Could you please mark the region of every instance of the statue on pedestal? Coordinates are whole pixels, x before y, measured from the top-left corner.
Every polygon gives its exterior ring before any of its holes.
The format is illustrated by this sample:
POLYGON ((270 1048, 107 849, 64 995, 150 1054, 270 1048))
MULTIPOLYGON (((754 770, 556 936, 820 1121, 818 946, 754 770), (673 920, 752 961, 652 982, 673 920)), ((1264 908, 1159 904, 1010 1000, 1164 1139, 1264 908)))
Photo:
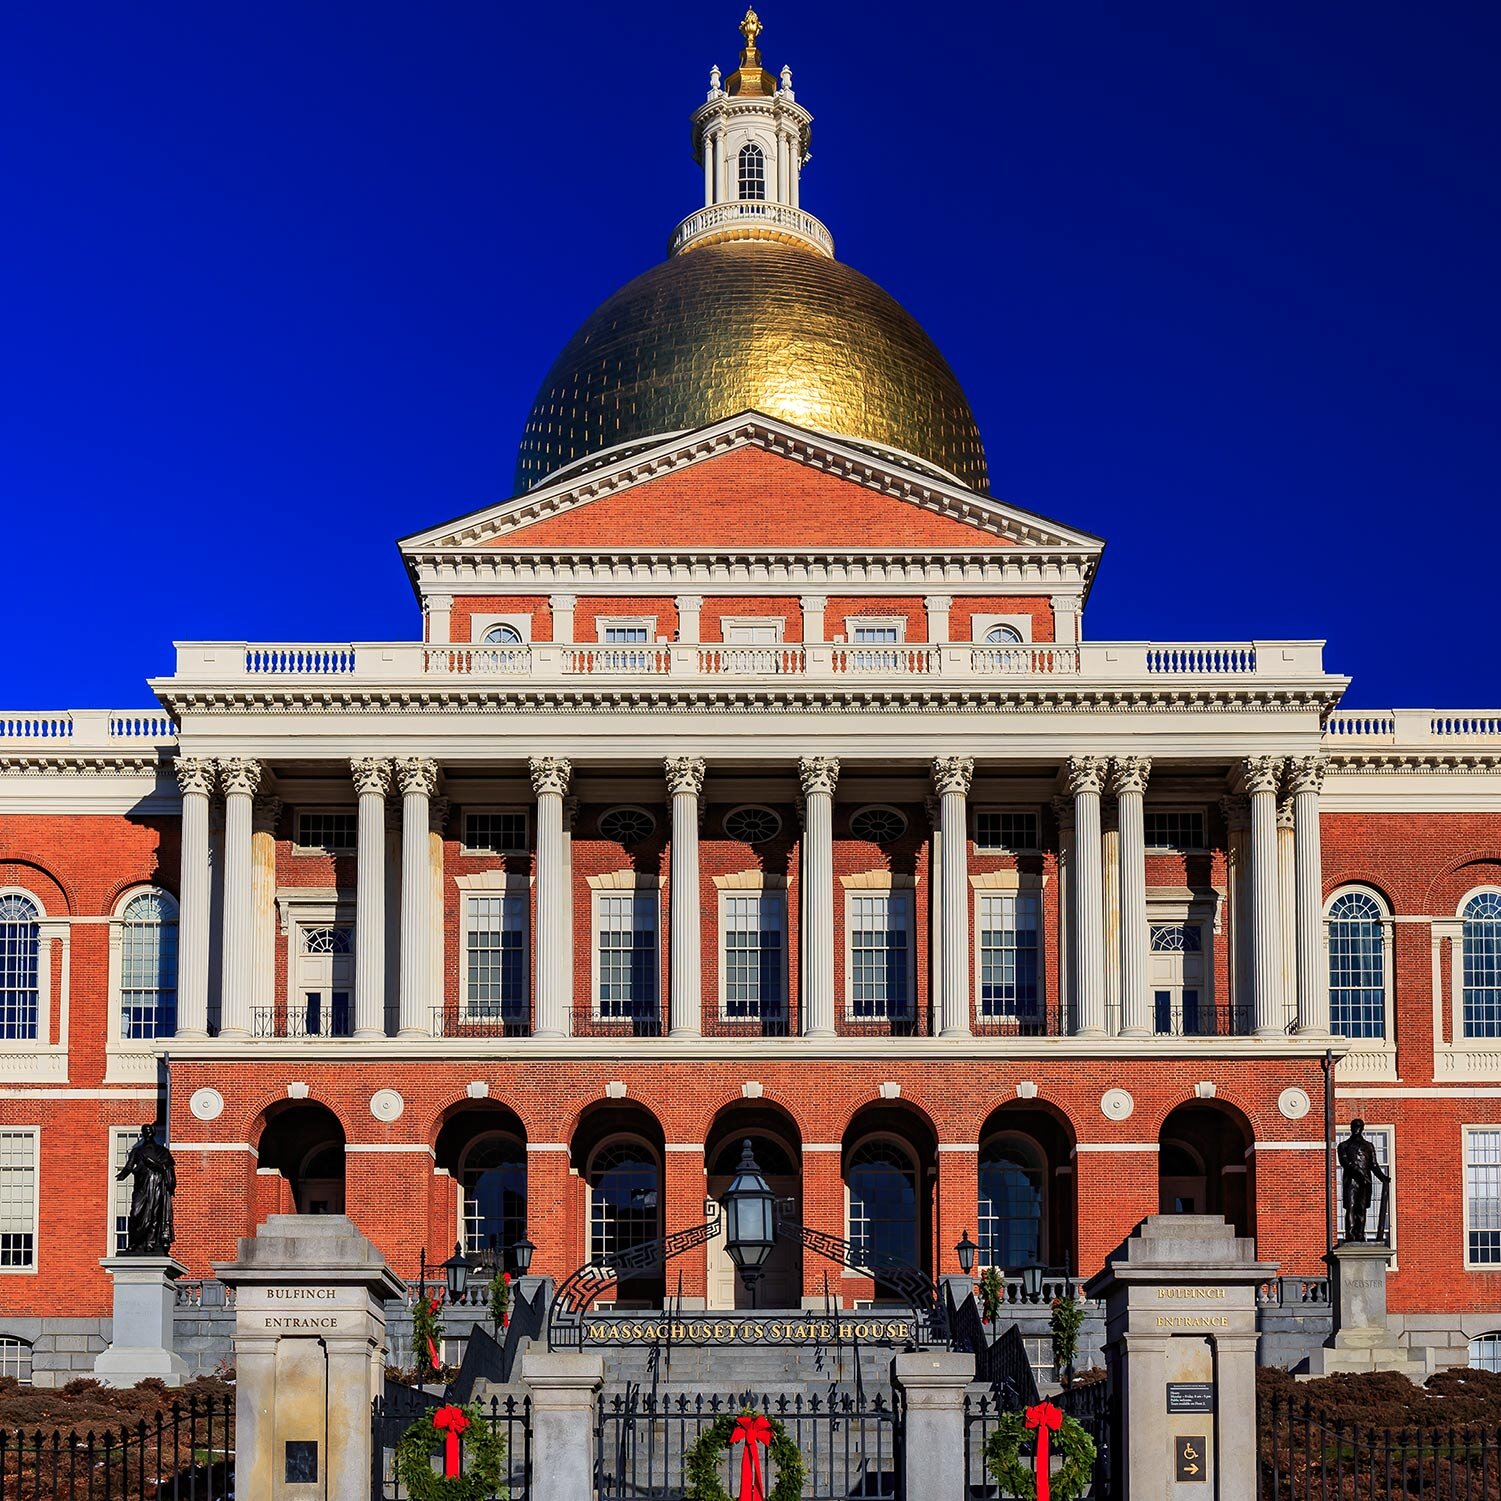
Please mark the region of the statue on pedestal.
POLYGON ((115 1177, 117 1182, 133 1176, 134 1182, 129 1214, 125 1255, 167 1256, 174 1239, 173 1202, 176 1184, 174 1159, 169 1149, 158 1140, 155 1123, 141 1126, 139 1138, 132 1146, 122 1167, 115 1177))
POLYGON ((1365 1226, 1373 1189, 1373 1178, 1378 1179, 1385 1185, 1391 1184, 1389 1174, 1380 1165, 1374 1145, 1364 1136, 1365 1124, 1361 1118, 1352 1120, 1349 1137, 1338 1145, 1337 1156, 1343 1177, 1342 1199, 1345 1216, 1345 1242, 1362 1242, 1366 1240, 1365 1226))

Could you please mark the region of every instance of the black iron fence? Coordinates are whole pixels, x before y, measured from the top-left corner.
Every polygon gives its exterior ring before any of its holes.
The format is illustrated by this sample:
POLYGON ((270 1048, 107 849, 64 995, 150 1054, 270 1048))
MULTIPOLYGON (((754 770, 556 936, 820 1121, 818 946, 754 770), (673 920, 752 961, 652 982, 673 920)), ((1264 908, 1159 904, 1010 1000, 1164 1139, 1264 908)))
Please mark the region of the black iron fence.
POLYGON ((132 1424, 96 1430, 0 1431, 0 1501, 226 1501, 233 1493, 233 1396, 188 1399, 132 1424))
MULTIPOLYGON (((392 1385, 372 1408, 372 1501, 407 1501, 408 1493, 400 1483, 394 1469, 394 1450, 413 1422, 430 1419, 433 1412, 446 1401, 442 1398, 416 1389, 392 1385)), ((532 1452, 531 1399, 492 1397, 487 1404, 480 1404, 481 1420, 489 1425, 493 1434, 504 1442, 503 1487, 499 1493, 513 1501, 527 1501, 531 1494, 532 1452)))
MULTIPOLYGON (((843 1501, 847 1498, 903 1498, 902 1469, 903 1412, 899 1396, 857 1396, 833 1391, 827 1396, 688 1395, 659 1397, 632 1389, 602 1401, 596 1425, 596 1482, 599 1501, 685 1501, 684 1458, 705 1430, 724 1417, 750 1411, 780 1421, 802 1455, 806 1470, 801 1495, 805 1501, 843 1501)), ((738 1447, 721 1461, 720 1480, 730 1494, 735 1495, 742 1461, 738 1447)), ((776 1483, 775 1465, 762 1450, 767 1493, 776 1483)))
MULTIPOLYGON (((991 1478, 985 1464, 985 1447, 1006 1413, 1024 1410, 1029 1403, 1016 1397, 1010 1390, 1004 1390, 977 1398, 965 1397, 966 1497, 973 1501, 1005 1501, 1006 1496, 991 1478)), ((1112 1419, 1107 1383, 1099 1381, 1067 1389, 1048 1399, 1083 1427, 1095 1444, 1096 1457, 1092 1479, 1086 1494, 1090 1501, 1108 1501, 1111 1491, 1112 1419)), ((1035 1451, 1030 1437, 1019 1451, 1030 1469, 1035 1451)))
POLYGON ((1406 1501, 1497 1501, 1501 1496, 1501 1429, 1477 1426, 1380 1428, 1321 1416, 1309 1403, 1280 1397, 1263 1403, 1259 1414, 1260 1501, 1406 1501))

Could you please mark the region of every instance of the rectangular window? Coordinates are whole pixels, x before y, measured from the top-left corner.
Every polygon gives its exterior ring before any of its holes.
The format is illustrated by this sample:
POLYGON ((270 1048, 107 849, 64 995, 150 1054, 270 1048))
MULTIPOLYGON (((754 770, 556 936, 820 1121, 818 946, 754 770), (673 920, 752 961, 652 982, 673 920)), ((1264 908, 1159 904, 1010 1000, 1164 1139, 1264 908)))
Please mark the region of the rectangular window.
POLYGON ((109 1240, 109 1255, 124 1254, 127 1248, 129 1215, 133 1186, 131 1180, 118 1181, 115 1176, 124 1166, 131 1147, 138 1138, 138 1130, 128 1127, 111 1128, 111 1177, 110 1182, 111 1224, 109 1240))
POLYGON ((640 625, 605 625, 602 630, 602 640, 604 644, 624 645, 635 644, 648 644, 650 627, 641 623, 640 625))
POLYGON ((38 1134, 35 1129, 0 1128, 0 1271, 30 1269, 35 1267, 38 1191, 37 1176, 38 1134))
POLYGON ((981 851, 996 852, 1019 852, 1034 851, 1040 848, 1039 818, 1035 811, 1010 809, 980 809, 976 814, 976 844, 981 851))
POLYGON ((979 904, 980 1014, 985 1017, 1035 1021, 1040 1017, 1039 954, 1040 904, 1035 893, 982 893, 979 904))
MULTIPOLYGON (((1392 1170, 1393 1146, 1392 1129, 1388 1127, 1375 1127, 1367 1125, 1364 1133, 1375 1149, 1377 1162, 1389 1175, 1392 1170)), ((1365 1220, 1365 1234, 1368 1241, 1377 1240, 1380 1218, 1380 1205, 1384 1186, 1378 1179, 1372 1182, 1372 1196, 1365 1220)), ((1343 1238, 1344 1223, 1343 1208, 1343 1171, 1336 1155, 1336 1168, 1335 1199, 1340 1237, 1343 1238)), ((1395 1196, 1388 1203, 1388 1232, 1391 1246, 1395 1247, 1395 1196)), ((1337 1127, 1336 1146, 1349 1139, 1348 1125, 1337 1127)))
POLYGON ((723 959, 725 1016, 732 1018, 766 1018, 782 1016, 784 1008, 784 952, 785 902, 780 891, 726 895, 723 907, 723 959))
POLYGON ((1469 1264, 1491 1266, 1501 1265, 1501 1129, 1483 1128, 1466 1130, 1466 1185, 1469 1264))
POLYGON ((911 893, 905 890, 850 895, 848 913, 850 971, 849 980, 850 1012, 857 1019, 899 1019, 909 1016, 911 1004, 911 893))
POLYGON ((596 947, 598 970, 598 1005, 601 1018, 639 1019, 656 1016, 659 1008, 658 959, 658 898, 654 890, 642 893, 600 894, 596 902, 596 947))
POLYGON ((466 983, 466 1017, 471 1019, 524 1020, 527 1009, 526 940, 529 907, 524 895, 498 895, 468 896, 467 901, 466 983))
POLYGON ((299 849, 323 851, 332 854, 353 854, 357 847, 357 813, 353 811, 312 810, 299 812, 296 821, 296 844, 299 849))
POLYGON ((1198 851, 1206 848, 1205 814, 1201 811, 1181 810, 1148 810, 1144 812, 1145 847, 1149 849, 1175 851, 1198 851))
POLYGON ((527 852, 529 847, 528 817, 524 809, 466 812, 463 823, 463 845, 467 850, 498 854, 522 854, 527 852))
POLYGON ((901 627, 895 624, 851 624, 850 639, 854 644, 898 644, 901 639, 901 627))

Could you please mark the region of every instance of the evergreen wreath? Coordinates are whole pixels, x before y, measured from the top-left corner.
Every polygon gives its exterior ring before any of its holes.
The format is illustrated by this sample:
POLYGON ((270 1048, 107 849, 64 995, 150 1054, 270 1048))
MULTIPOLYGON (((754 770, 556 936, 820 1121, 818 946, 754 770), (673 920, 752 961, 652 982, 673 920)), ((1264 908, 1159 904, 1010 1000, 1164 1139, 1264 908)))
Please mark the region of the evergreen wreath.
MULTIPOLYGON (((745 1407, 739 1413, 722 1416, 703 1431, 684 1457, 683 1472, 689 1501, 732 1501, 719 1478, 721 1457, 729 1445, 739 1417, 770 1416, 745 1407)), ((806 1467, 800 1450, 779 1419, 768 1417, 774 1434, 767 1450, 777 1473, 777 1479, 766 1501, 800 1501, 806 1467)), ((425 1501, 415 1495, 412 1501, 425 1501)))
MULTIPOLYGON (((1003 1495, 1022 1501, 1036 1501, 1036 1477, 1032 1465, 1022 1460, 1019 1449, 1029 1436, 1024 1413, 1016 1411, 1003 1414, 986 1443, 984 1453, 986 1469, 1003 1495)), ((1097 1453, 1094 1441, 1078 1421, 1065 1415, 1061 1428, 1051 1439, 1051 1448, 1063 1455, 1064 1465, 1050 1477, 1049 1490, 1051 1501, 1078 1501, 1091 1481, 1097 1453)))
POLYGON ((449 1477, 434 1472, 432 1459, 446 1441, 446 1435, 434 1426, 435 1410, 423 1414, 410 1425, 397 1443, 394 1455, 395 1478, 412 1501, 506 1501, 510 1492, 504 1481, 507 1441, 474 1403, 462 1409, 469 1423, 462 1436, 462 1467, 459 1476, 449 1477))

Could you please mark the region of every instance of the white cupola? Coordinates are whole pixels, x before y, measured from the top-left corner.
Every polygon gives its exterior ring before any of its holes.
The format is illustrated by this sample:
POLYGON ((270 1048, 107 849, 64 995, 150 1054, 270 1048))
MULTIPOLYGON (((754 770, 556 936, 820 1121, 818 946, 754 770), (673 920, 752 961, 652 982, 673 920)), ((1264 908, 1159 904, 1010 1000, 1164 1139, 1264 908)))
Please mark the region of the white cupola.
POLYGON ((825 226, 800 208, 800 171, 808 159, 812 116, 795 101, 790 67, 783 66, 778 79, 765 69, 757 42, 762 29, 757 13, 749 8, 739 28, 745 40, 737 69, 722 83, 719 67, 712 67, 707 101, 692 116, 694 154, 704 171, 704 208, 682 222, 672 237, 670 253, 675 254, 711 239, 756 238, 798 242, 832 256, 834 243, 825 226))

